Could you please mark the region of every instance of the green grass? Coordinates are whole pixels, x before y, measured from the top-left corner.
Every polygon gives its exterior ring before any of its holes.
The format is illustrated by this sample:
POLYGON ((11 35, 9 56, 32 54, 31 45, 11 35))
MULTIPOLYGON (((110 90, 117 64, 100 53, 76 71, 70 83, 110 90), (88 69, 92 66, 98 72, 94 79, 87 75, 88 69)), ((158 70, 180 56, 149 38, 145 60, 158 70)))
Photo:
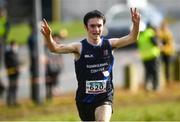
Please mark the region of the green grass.
MULTIPOLYGON (((167 88, 164 90, 160 92, 145 92, 140 90, 139 92, 135 94, 129 91, 116 88, 115 91, 113 110, 113 114, 111 120, 114 121, 176 121, 180 121, 180 91, 179 86, 180 88, 180 83, 178 83, 173 85, 173 87, 167 88)), ((47 102, 42 105, 38 106, 33 104, 30 100, 27 100, 21 101, 21 105, 19 107, 9 108, 4 104, 0 101, 0 120, 4 120, 8 121, 11 120, 21 121, 19 120, 32 121, 46 121, 44 120, 50 121, 54 120, 59 121, 80 121, 75 104, 74 97, 74 93, 68 93, 70 94, 65 94, 55 98, 51 101, 47 102)))
POLYGON ((52 23, 51 25, 53 32, 54 32, 58 33, 60 30, 61 29, 67 29, 68 33, 68 38, 77 38, 85 35, 85 32, 83 24, 81 21, 73 21, 75 22, 70 22, 61 24, 57 22, 52 23))
MULTIPOLYGON (((179 101, 171 101, 167 102, 155 103, 150 104, 136 105, 125 105, 127 106, 122 105, 118 105, 114 106, 114 109, 113 114, 111 120, 114 121, 120 121, 118 120, 125 121, 162 121, 167 120, 169 121, 180 120, 180 105, 179 101)), ((0 121, 1 120, 13 120, 20 121, 18 120, 38 121, 42 121, 49 120, 47 121, 54 120, 59 120, 64 121, 62 120, 71 121, 78 121, 80 120, 77 113, 75 106, 75 102, 71 105, 51 105, 33 106, 29 106, 25 105, 18 108, 5 108, 7 107, 1 108, 0 114, 1 113, 0 121)))
MULTIPOLYGON (((125 121, 123 120, 130 121, 160 121, 167 120, 171 121, 176 120, 180 120, 180 116, 179 118, 180 112, 180 103, 178 102, 168 102, 164 103, 158 103, 147 105, 129 106, 124 107, 120 105, 114 107, 114 110, 111 121, 116 121, 120 120, 125 121)), ((43 112, 44 114, 37 115, 26 117, 25 118, 19 120, 61 120, 61 121, 64 120, 72 121, 70 120, 78 121, 79 119, 77 112, 70 108, 68 111, 65 111, 61 113, 55 112, 53 112, 49 110, 43 110, 44 112, 43 112)), ((43 109, 42 107, 40 110, 42 111, 41 109, 43 109)), ((58 108, 61 109, 61 107, 58 108)), ((16 119, 18 120, 20 119, 16 119)))
MULTIPOLYGON (((72 21, 74 22, 62 23, 57 22, 51 23, 49 23, 51 28, 52 28, 53 33, 54 32, 59 33, 61 29, 66 29, 68 32, 68 37, 66 38, 76 38, 81 37, 85 35, 84 26, 83 28, 83 23, 80 21, 72 21)), ((30 33, 30 31, 29 27, 27 23, 22 23, 20 24, 16 24, 11 26, 9 36, 8 34, 8 38, 7 43, 14 39, 15 40, 20 44, 26 44, 28 37, 30 33)))
POLYGON ((130 121, 162 121, 167 120, 171 121, 176 120, 180 120, 180 116, 179 118, 180 112, 180 103, 176 101, 171 101, 173 102, 165 102, 149 104, 142 105, 130 106, 122 107, 124 106, 119 105, 119 107, 116 106, 114 112, 113 117, 112 115, 112 120, 116 121, 119 120, 125 121, 123 120, 130 121))
POLYGON ((11 26, 10 31, 9 33, 7 42, 12 41, 10 40, 15 40, 16 41, 20 44, 25 44, 27 41, 28 37, 30 33, 30 29, 28 28, 28 24, 22 23, 23 24, 19 24, 13 25, 11 26))

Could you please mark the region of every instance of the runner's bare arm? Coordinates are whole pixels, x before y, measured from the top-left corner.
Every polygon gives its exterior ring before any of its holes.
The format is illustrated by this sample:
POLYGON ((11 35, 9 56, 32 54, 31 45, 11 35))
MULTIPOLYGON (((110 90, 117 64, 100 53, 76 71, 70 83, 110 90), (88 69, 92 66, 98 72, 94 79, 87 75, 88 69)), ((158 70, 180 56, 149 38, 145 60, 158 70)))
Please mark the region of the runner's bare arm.
POLYGON ((110 43, 111 44, 113 48, 117 48, 125 46, 134 42, 137 40, 138 33, 139 31, 140 15, 136 8, 134 10, 131 8, 130 7, 132 21, 133 23, 133 27, 131 32, 126 36, 119 38, 113 38, 109 39, 110 43))
POLYGON ((51 32, 52 34, 52 31, 45 19, 43 19, 43 21, 41 25, 41 32, 45 38, 47 44, 49 49, 53 52, 60 53, 65 53, 63 54, 70 53, 80 54, 80 50, 81 46, 80 42, 71 43, 67 44, 61 44, 55 43, 57 42, 53 40, 52 36, 51 32))

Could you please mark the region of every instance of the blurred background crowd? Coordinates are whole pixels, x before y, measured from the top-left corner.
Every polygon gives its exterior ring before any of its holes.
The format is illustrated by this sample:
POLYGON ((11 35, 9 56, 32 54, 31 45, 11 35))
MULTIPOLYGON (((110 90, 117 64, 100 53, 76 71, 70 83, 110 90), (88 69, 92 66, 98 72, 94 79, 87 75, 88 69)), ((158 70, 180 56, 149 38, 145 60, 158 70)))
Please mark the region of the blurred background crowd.
POLYGON ((79 41, 86 36, 83 29, 82 20, 83 16, 90 10, 97 9, 101 11, 106 15, 107 21, 106 27, 104 31, 104 35, 106 38, 121 37, 129 33, 131 28, 130 7, 137 7, 141 14, 140 33, 137 43, 133 44, 122 49, 116 50, 114 54, 116 56, 114 72, 114 82, 116 87, 125 88, 137 92, 142 86, 146 90, 159 91, 175 82, 180 81, 180 8, 180 4, 179 0, 170 1, 170 0, 124 0, 0 0, 0 101, 7 104, 9 106, 18 106, 18 101, 25 99, 30 99, 36 104, 41 104, 46 100, 50 100, 54 97, 67 92, 76 90, 77 84, 74 72, 73 61, 71 56, 61 55, 56 55, 49 52, 39 30, 40 23, 43 17, 49 22, 53 30, 53 39, 60 43, 66 43, 74 41, 79 41))

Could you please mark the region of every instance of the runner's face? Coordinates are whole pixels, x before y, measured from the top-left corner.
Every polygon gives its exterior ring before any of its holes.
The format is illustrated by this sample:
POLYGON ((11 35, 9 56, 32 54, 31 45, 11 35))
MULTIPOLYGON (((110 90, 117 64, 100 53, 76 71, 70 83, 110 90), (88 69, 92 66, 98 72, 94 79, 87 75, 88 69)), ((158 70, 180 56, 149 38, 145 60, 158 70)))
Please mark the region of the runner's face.
POLYGON ((91 18, 93 19, 89 19, 89 21, 88 21, 86 29, 87 29, 88 35, 91 39, 96 40, 100 39, 101 35, 102 35, 103 27, 103 20, 99 18, 91 18))

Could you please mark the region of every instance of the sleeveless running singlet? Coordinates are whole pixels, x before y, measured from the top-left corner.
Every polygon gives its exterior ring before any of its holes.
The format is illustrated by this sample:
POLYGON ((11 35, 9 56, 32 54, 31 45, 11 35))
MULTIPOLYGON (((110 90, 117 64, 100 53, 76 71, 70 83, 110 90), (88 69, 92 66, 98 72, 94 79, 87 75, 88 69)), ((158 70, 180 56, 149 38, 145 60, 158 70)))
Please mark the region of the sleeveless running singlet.
POLYGON ((75 67, 76 77, 78 82, 78 86, 76 94, 76 100, 77 102, 90 104, 93 103, 97 103, 101 102, 108 101, 112 102, 113 96, 113 90, 112 75, 112 71, 114 60, 114 58, 112 54, 112 48, 108 40, 102 38, 102 41, 100 45, 96 46, 90 45, 86 39, 85 39, 81 41, 82 47, 80 59, 79 59, 73 63, 75 63, 75 67))

